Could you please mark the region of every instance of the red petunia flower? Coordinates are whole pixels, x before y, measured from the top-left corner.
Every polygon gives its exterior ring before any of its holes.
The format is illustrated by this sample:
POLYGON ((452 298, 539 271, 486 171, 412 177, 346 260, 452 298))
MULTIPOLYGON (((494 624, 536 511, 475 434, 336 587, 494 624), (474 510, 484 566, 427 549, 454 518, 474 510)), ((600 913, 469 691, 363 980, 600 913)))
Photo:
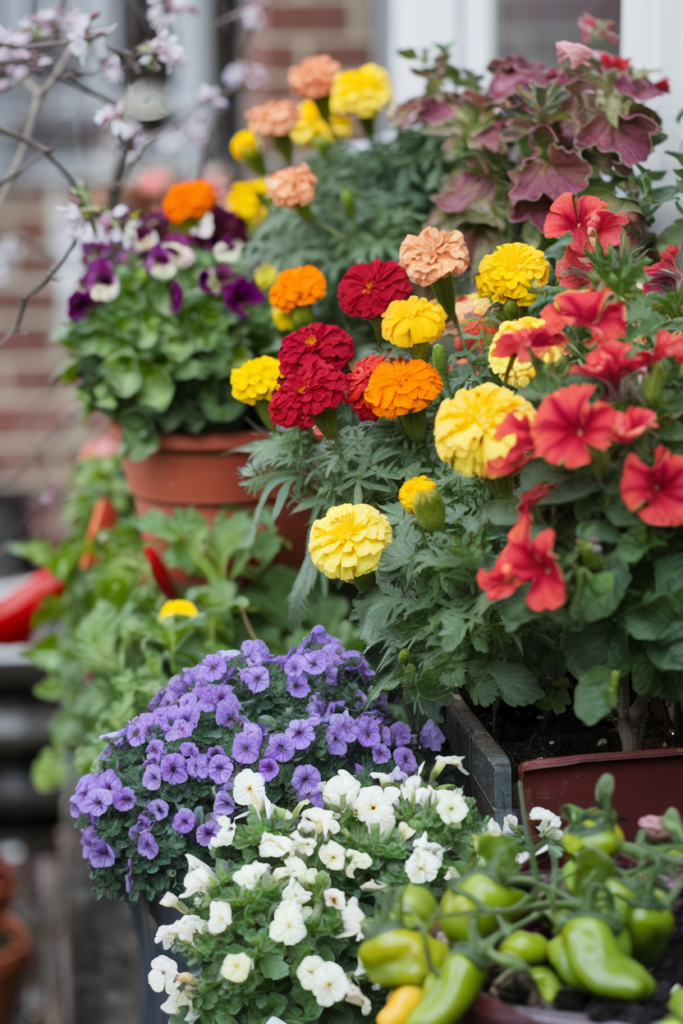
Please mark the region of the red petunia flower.
POLYGON ((328 409, 335 409, 345 400, 349 378, 337 367, 326 362, 318 356, 311 355, 303 363, 287 376, 271 399, 269 407, 270 416, 274 423, 286 427, 298 426, 302 429, 308 429, 314 425, 314 417, 328 409))
POLYGON ((629 453, 625 459, 620 486, 620 494, 627 508, 638 515, 640 519, 649 525, 663 527, 675 527, 683 525, 683 455, 675 455, 661 444, 655 448, 655 458, 653 466, 648 466, 633 452, 629 453))
POLYGON ((532 354, 541 359, 548 349, 568 344, 568 338, 562 333, 555 333, 549 330, 547 326, 540 326, 511 331, 502 334, 495 343, 495 347, 491 349, 491 354, 497 358, 509 358, 515 355, 519 362, 528 363, 532 361, 532 354))
POLYGON ((665 330, 659 330, 657 336, 653 356, 653 361, 658 361, 665 358, 674 358, 679 364, 683 364, 683 334, 674 334, 665 330))
POLYGON ((521 495, 518 507, 520 515, 529 511, 552 491, 557 485, 545 482, 536 485, 521 495))
POLYGON ((534 444, 531 434, 529 420, 526 416, 519 418, 512 411, 505 418, 499 426, 496 432, 496 439, 501 440, 514 432, 516 438, 515 442, 505 457, 500 456, 489 461, 486 468, 486 477, 493 479, 508 476, 517 472, 534 457, 534 444))
POLYGON ((608 70, 614 69, 625 70, 629 67, 630 63, 629 59, 619 57, 619 56, 611 54, 605 51, 598 51, 601 64, 608 70))
POLYGON ((611 446, 615 415, 614 407, 603 401, 589 403, 596 390, 595 384, 572 384, 546 396, 542 401, 531 429, 537 455, 554 465, 561 465, 570 470, 591 464, 590 448, 604 451, 611 446))
POLYGON ((668 245, 660 255, 660 260, 645 268, 645 273, 651 280, 642 287, 644 292, 658 292, 677 291, 680 285, 683 277, 676 261, 681 249, 681 245, 668 245))
POLYGON ((337 293, 339 304, 343 312, 349 316, 371 319, 382 315, 392 301, 406 298, 413 292, 413 287, 404 269, 395 261, 383 261, 376 259, 370 263, 353 265, 344 275, 339 285, 337 293))
POLYGON ((584 288, 590 285, 589 272, 594 268, 588 257, 574 250, 568 246, 563 257, 556 262, 555 272, 558 282, 567 289, 575 289, 584 288))
POLYGON ((371 375, 376 366, 385 359, 383 355, 370 355, 358 361, 347 378, 348 382, 348 392, 347 403, 352 406, 361 421, 375 421, 379 418, 374 414, 364 399, 364 393, 371 375))
POLYGON ((337 326, 320 323, 312 323, 284 337, 278 354, 281 370, 284 375, 294 372, 309 356, 314 355, 341 369, 354 355, 354 343, 349 334, 337 326))
POLYGON ((656 412, 648 408, 636 406, 629 406, 623 413, 617 410, 613 430, 613 439, 617 442, 624 444, 630 444, 649 429, 656 429, 658 425, 656 412))
POLYGON ((591 328, 594 341, 606 341, 625 337, 627 322, 627 311, 624 303, 610 301, 615 297, 610 288, 600 290, 566 291, 556 296, 552 303, 546 306, 540 314, 549 330, 558 332, 567 326, 577 326, 591 328))
POLYGON ((670 87, 668 76, 656 82, 652 83, 655 88, 662 94, 669 93, 670 87))
POLYGON ((595 249, 596 239, 604 249, 607 245, 618 245, 623 229, 629 222, 628 215, 612 213, 607 207, 607 203, 594 196, 575 197, 571 192, 564 192, 552 203, 544 224, 544 235, 549 238, 559 238, 570 231, 573 236, 569 247, 580 254, 588 248, 595 249))
POLYGON ((633 354, 633 349, 630 344, 614 340, 600 343, 595 349, 588 353, 584 364, 572 367, 572 372, 578 374, 598 379, 606 383, 614 389, 618 389, 621 380, 630 374, 650 364, 652 357, 652 351, 638 350, 633 354))

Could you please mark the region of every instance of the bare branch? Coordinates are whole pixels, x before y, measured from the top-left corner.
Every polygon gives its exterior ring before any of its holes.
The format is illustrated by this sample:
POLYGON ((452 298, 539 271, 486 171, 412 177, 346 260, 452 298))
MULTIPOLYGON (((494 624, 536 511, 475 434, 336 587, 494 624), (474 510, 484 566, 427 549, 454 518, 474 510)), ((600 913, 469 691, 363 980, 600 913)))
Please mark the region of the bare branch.
POLYGON ((66 251, 58 261, 52 266, 46 275, 36 286, 23 296, 21 297, 18 310, 13 325, 5 335, 0 340, 0 349, 14 336, 19 332, 28 304, 41 290, 47 286, 67 260, 76 245, 76 239, 74 239, 66 251))
POLYGON ((108 104, 115 104, 115 100, 83 83, 80 79, 75 76, 75 72, 69 71, 60 78, 60 82, 65 85, 69 86, 108 104))
MULTIPOLYGON (((53 155, 53 150, 22 133, 16 132, 8 128, 0 126, 0 134, 5 135, 18 141, 24 146, 35 149, 44 157, 54 164, 66 178, 72 187, 76 187, 77 183, 66 167, 53 155)), ((3 183, 9 180, 13 180, 17 176, 15 172, 11 171, 4 180, 3 183)))
POLYGON ((0 187, 14 180, 19 177, 32 166, 43 158, 43 153, 38 153, 10 175, 9 173, 7 176, 0 180, 0 187))

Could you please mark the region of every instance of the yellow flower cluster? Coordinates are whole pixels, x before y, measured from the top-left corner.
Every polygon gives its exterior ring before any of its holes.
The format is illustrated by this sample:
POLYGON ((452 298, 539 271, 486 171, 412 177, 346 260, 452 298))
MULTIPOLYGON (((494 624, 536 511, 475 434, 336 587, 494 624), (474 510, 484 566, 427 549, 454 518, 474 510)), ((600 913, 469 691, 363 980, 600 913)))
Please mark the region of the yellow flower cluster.
POLYGON ((256 227, 265 220, 268 215, 268 207, 261 201, 261 197, 266 195, 266 187, 264 178, 260 177, 251 179, 235 181, 231 186, 226 198, 225 204, 228 211, 234 213, 243 220, 251 227, 256 227))
POLYGON ((197 617, 199 613, 197 607, 191 601, 184 599, 174 599, 165 601, 158 614, 158 618, 162 620, 168 618, 180 615, 189 618, 197 617))
POLYGON ((229 139, 229 152, 235 161, 240 162, 247 160, 248 158, 261 151, 262 145, 262 141, 255 133, 248 129, 240 129, 229 139))
POLYGON ((391 102, 392 96, 391 80, 386 69, 375 63, 367 63, 356 69, 344 70, 335 73, 330 94, 330 113, 338 115, 354 115, 363 120, 371 120, 385 106, 391 102))
MULTIPOLYGON (((516 358, 508 374, 510 358, 506 356, 502 357, 496 355, 496 343, 503 335, 525 329, 539 328, 545 326, 545 320, 529 316, 525 316, 515 320, 507 321, 502 324, 492 339, 488 355, 488 361, 491 368, 508 386, 522 388, 526 387, 537 374, 532 362, 520 362, 516 358), (504 380, 507 372, 507 381, 504 380)), ((563 344, 547 349, 541 357, 543 362, 548 364, 556 362, 562 357, 564 350, 563 344)))
POLYGON ((516 434, 512 433, 497 441, 495 434, 499 426, 511 412, 533 419, 535 411, 531 403, 509 389, 491 382, 487 382, 470 389, 460 389, 453 398, 442 401, 436 416, 434 427, 435 447, 440 458, 451 465, 453 469, 467 477, 486 477, 487 465, 490 460, 500 457, 505 458, 516 441, 516 434))
POLYGON ((230 380, 233 398, 242 403, 253 406, 258 401, 269 401, 274 391, 279 388, 280 364, 278 359, 270 356, 265 355, 248 361, 231 371, 230 380))
POLYGON ((413 502, 417 493, 436 490, 436 483, 425 475, 412 478, 404 482, 399 491, 399 500, 406 510, 410 513, 414 513, 413 502))
POLYGON ((434 342, 444 334, 447 316, 442 306, 423 297, 411 296, 407 300, 393 300, 382 315, 382 337, 398 347, 409 348, 417 344, 434 342))
POLYGON ((540 287, 548 282, 550 266, 542 251, 528 245, 516 242, 499 245, 493 253, 486 255, 480 262, 476 283, 479 295, 489 297, 496 302, 504 302, 508 299, 514 299, 519 306, 530 306, 537 296, 528 289, 532 287, 540 287))
POLYGON ((382 552, 392 540, 392 529, 386 516, 367 504, 352 504, 346 503, 329 509, 323 518, 314 521, 310 531, 309 550, 314 565, 328 577, 349 581, 372 572, 377 568, 382 552))
POLYGON ((318 105, 313 99, 305 99, 297 105, 299 119, 290 133, 291 140, 297 145, 308 146, 318 137, 330 142, 334 141, 334 137, 347 138, 352 134, 352 123, 350 118, 332 115, 329 123, 321 114, 318 105))
POLYGON ((277 278, 278 272, 277 267, 270 263, 264 262, 256 267, 253 272, 253 279, 258 288, 265 292, 267 292, 277 278))

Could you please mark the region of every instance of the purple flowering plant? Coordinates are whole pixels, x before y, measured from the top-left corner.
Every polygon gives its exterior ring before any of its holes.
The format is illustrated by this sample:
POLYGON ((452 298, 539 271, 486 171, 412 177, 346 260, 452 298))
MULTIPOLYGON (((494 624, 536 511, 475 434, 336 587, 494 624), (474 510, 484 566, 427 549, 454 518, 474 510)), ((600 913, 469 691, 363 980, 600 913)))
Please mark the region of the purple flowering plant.
POLYGON ((220 829, 218 818, 232 815, 236 806, 232 794, 235 774, 246 768, 259 773, 268 785, 269 798, 286 808, 307 799, 313 806, 323 807, 321 786, 342 768, 367 782, 375 772, 400 782, 417 772, 418 764, 440 751, 445 738, 439 727, 429 720, 416 736, 406 722, 394 720, 386 694, 369 703, 367 694, 375 674, 361 652, 347 649, 320 625, 285 655, 272 655, 263 640, 246 640, 239 650, 223 650, 206 656, 199 664, 176 675, 154 696, 147 709, 111 736, 97 769, 79 779, 69 806, 80 830, 84 856, 91 865, 96 894, 136 900, 142 892, 150 899, 176 886, 176 875, 184 870, 186 854, 202 855, 220 829))
POLYGON ((80 398, 87 413, 98 409, 122 425, 125 444, 132 459, 143 459, 157 449, 160 435, 175 432, 193 433, 237 427, 247 408, 232 397, 229 380, 231 370, 248 359, 277 350, 277 336, 263 292, 256 285, 242 253, 247 239, 245 222, 217 205, 199 220, 179 226, 168 222, 160 210, 137 215, 122 204, 89 220, 83 248, 84 272, 68 303, 68 318, 54 335, 73 355, 62 376, 66 382, 78 382, 80 398))

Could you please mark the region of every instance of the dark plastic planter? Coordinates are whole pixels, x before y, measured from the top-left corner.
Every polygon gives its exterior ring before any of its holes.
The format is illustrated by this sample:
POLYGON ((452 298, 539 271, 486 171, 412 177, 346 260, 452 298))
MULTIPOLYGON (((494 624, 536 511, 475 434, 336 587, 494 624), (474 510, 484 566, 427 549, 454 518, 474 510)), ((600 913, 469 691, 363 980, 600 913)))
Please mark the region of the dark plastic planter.
POLYGON ((476 798, 478 808, 482 814, 489 814, 502 825, 504 816, 512 812, 512 773, 510 760, 503 750, 461 697, 456 694, 446 712, 446 736, 454 753, 465 756, 465 767, 470 774, 465 779, 463 786, 466 794, 476 798))
MULTIPOLYGON (((480 995, 468 1013, 462 1020, 461 1024, 589 1024, 589 1019, 585 1014, 507 1003, 491 995, 480 995)), ((604 1024, 618 1024, 609 1021, 604 1024)))
MULTIPOLYGON (((173 923, 181 916, 177 910, 160 906, 158 902, 150 904, 143 895, 136 903, 131 905, 131 909, 141 953, 141 1024, 168 1024, 169 1016, 159 1008, 168 998, 165 992, 159 993, 154 992, 147 982, 151 960, 165 952, 162 947, 154 942, 157 929, 160 925, 173 923)), ((187 964, 183 958, 174 953, 167 954, 178 962, 179 971, 187 970, 187 964)))

